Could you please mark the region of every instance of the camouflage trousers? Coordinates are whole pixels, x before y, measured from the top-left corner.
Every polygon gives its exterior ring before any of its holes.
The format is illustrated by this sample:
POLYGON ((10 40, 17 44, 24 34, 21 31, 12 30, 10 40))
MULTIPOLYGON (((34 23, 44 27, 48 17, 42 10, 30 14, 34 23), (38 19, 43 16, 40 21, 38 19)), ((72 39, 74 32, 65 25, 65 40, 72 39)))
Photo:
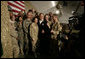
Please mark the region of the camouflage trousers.
POLYGON ((24 41, 25 40, 22 39, 18 40, 19 46, 20 54, 22 54, 23 56, 24 52, 23 51, 24 41))
POLYGON ((24 49, 26 53, 24 54, 28 54, 29 50, 29 41, 28 36, 25 32, 24 39, 24 44, 25 42, 24 47, 24 49))
POLYGON ((36 47, 37 39, 33 41, 32 42, 32 51, 35 52, 36 52, 36 47))
POLYGON ((24 55, 23 49, 24 47, 24 37, 23 39, 24 36, 23 31, 19 31, 18 34, 18 41, 20 53, 20 55, 24 55))
POLYGON ((14 38, 12 38, 12 42, 13 50, 13 58, 18 58, 19 56, 19 50, 18 41, 14 38))

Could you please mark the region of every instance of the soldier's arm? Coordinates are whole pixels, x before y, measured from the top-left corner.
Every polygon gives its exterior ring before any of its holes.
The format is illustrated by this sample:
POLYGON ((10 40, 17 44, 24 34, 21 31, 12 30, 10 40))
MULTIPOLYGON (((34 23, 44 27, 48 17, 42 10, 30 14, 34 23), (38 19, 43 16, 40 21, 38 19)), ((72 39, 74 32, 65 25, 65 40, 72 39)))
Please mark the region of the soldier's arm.
POLYGON ((28 33, 28 29, 26 27, 26 22, 24 20, 23 25, 23 30, 26 32, 24 33, 28 33))
POLYGON ((62 30, 62 26, 61 28, 59 21, 58 24, 58 31, 61 31, 62 30))
POLYGON ((58 24, 58 28, 57 32, 59 33, 57 33, 58 35, 61 30, 62 32, 62 26, 61 28, 59 21, 58 24))
POLYGON ((59 21, 57 27, 58 25, 58 29, 56 28, 53 32, 54 35, 55 33, 57 36, 62 29, 62 26, 61 28, 59 21))
POLYGON ((18 36, 18 35, 17 31, 14 30, 13 29, 10 33, 11 36, 15 38, 19 37, 18 36))
POLYGON ((59 33, 58 32, 57 30, 53 30, 53 33, 54 35, 59 33))
POLYGON ((18 24, 15 20, 15 24, 14 22, 15 27, 17 27, 17 23, 18 24))
POLYGON ((49 23, 51 27, 52 22, 50 20, 49 23))
POLYGON ((20 30, 19 27, 19 23, 17 23, 17 28, 16 26, 18 32, 20 30))

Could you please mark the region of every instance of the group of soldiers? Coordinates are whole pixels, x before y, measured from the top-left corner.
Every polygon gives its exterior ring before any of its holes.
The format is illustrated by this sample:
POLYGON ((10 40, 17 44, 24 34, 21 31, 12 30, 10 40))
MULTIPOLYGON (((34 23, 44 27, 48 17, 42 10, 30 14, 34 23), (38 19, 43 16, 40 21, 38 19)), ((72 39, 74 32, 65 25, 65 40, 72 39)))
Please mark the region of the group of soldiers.
POLYGON ((26 55, 30 53, 30 52, 34 54, 35 57, 37 57, 37 53, 41 55, 42 54, 48 54, 57 55, 54 53, 57 53, 58 49, 58 43, 57 36, 62 29, 62 27, 59 22, 57 15, 58 14, 53 14, 50 12, 49 14, 45 14, 45 16, 43 13, 39 13, 39 15, 33 10, 28 10, 28 11, 27 13, 23 13, 22 11, 20 12, 17 18, 16 19, 12 13, 11 11, 10 14, 10 21, 11 25, 10 30, 11 31, 10 36, 12 37, 13 53, 13 57, 16 58, 20 55, 26 55))

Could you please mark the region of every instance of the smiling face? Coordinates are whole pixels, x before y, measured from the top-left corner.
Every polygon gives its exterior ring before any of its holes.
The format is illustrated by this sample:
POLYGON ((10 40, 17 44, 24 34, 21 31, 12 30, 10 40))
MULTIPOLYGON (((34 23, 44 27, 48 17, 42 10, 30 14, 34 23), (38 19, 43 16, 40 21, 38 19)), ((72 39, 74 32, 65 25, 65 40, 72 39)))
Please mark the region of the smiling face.
POLYGON ((40 20, 44 19, 44 14, 40 14, 40 20))
POLYGON ((27 14, 27 18, 30 18, 30 20, 33 16, 32 12, 28 12, 27 14))
POLYGON ((50 20, 49 19, 49 15, 46 15, 45 18, 46 21, 50 20))
POLYGON ((56 14, 53 15, 53 20, 54 22, 58 22, 58 19, 56 14))
POLYGON ((13 15, 11 20, 14 21, 15 21, 15 16, 13 15))
POLYGON ((19 21, 22 21, 23 20, 22 17, 19 17, 19 21))
POLYGON ((38 23, 38 19, 36 17, 34 20, 35 23, 38 23))

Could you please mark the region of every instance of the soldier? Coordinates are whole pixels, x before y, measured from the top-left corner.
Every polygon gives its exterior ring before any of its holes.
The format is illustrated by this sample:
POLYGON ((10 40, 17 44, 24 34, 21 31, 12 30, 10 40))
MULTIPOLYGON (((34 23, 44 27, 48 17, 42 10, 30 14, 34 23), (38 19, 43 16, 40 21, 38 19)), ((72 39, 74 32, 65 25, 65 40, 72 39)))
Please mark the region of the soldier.
POLYGON ((18 17, 19 21, 17 24, 18 37, 19 46, 20 52, 20 54, 24 55, 22 54, 24 54, 23 51, 24 41, 23 37, 24 37, 23 33, 24 34, 23 32, 22 23, 23 20, 21 16, 18 17))
POLYGON ((53 20, 53 13, 51 12, 49 12, 49 17, 50 15, 49 19, 52 23, 53 20))
POLYGON ((56 38, 59 33, 59 30, 60 32, 62 28, 61 27, 56 14, 54 14, 53 17, 53 21, 54 21, 52 26, 51 33, 53 33, 51 36, 51 38, 57 40, 57 38, 56 38))
POLYGON ((11 21, 15 22, 14 23, 15 28, 17 26, 17 22, 14 20, 16 19, 14 15, 13 16, 13 12, 10 12, 10 17, 11 21))
POLYGON ((32 44, 32 52, 33 52, 35 57, 37 57, 36 52, 36 45, 38 38, 38 23, 37 25, 38 19, 36 17, 32 20, 34 21, 30 26, 30 34, 32 41, 31 40, 32 44))
POLYGON ((51 31, 51 40, 52 38, 51 42, 52 54, 52 55, 56 56, 57 53, 58 55, 58 45, 57 36, 59 33, 59 31, 61 31, 60 23, 59 22, 56 14, 53 14, 53 23, 51 31))
POLYGON ((36 10, 32 8, 33 17, 35 17, 36 11, 36 10))
POLYGON ((18 35, 17 31, 15 31, 16 26, 15 28, 14 23, 14 22, 10 20, 11 25, 10 30, 11 31, 10 34, 12 40, 13 52, 13 58, 18 58, 19 56, 19 50, 18 43, 17 39, 18 35))
POLYGON ((29 34, 28 36, 29 32, 29 27, 32 22, 31 20, 32 16, 32 12, 27 12, 27 17, 23 22, 23 28, 24 32, 25 44, 26 42, 25 48, 26 54, 28 54, 29 48, 29 34))

